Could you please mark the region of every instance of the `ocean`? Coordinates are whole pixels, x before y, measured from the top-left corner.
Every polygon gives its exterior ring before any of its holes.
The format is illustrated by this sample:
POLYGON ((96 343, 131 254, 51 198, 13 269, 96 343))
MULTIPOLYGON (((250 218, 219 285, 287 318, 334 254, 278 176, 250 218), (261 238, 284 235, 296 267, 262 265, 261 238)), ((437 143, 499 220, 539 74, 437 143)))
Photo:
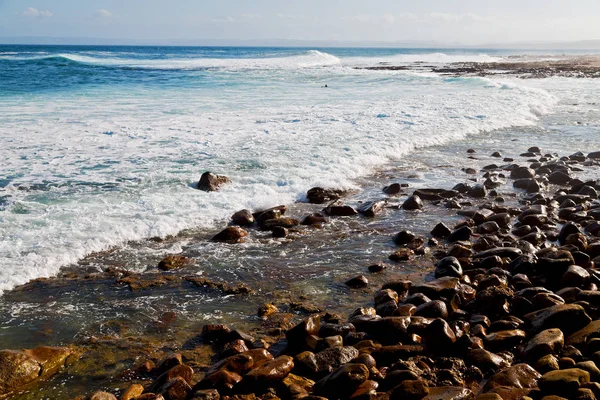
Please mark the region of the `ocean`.
MULTIPOLYGON (((531 146, 540 146, 543 153, 563 155, 600 150, 600 80, 585 78, 518 79, 514 76, 450 76, 430 72, 431 67, 457 62, 481 62, 558 57, 563 51, 546 52, 479 49, 372 49, 26 46, 0 46, 0 293, 0 337, 3 349, 94 342, 95 338, 152 338, 172 349, 199 332, 205 323, 221 322, 240 327, 260 325, 255 310, 266 301, 273 301, 291 312, 298 300, 346 314, 357 304, 368 304, 372 292, 348 290, 345 280, 386 259, 396 248, 390 237, 405 228, 425 237, 440 219, 450 225, 461 220, 454 211, 431 206, 424 214, 401 211, 403 197, 386 198, 380 189, 391 182, 407 183, 409 189, 435 187, 448 189, 472 177, 460 170, 501 162, 492 153, 514 158, 531 146), (324 207, 302 204, 306 191, 315 185, 350 190, 349 204, 387 198, 389 204, 382 218, 333 218, 320 229, 308 229, 284 240, 272 239, 269 232, 252 231, 244 244, 211 243, 208 239, 228 224, 231 214, 243 208, 255 210, 286 204, 296 218, 324 207), (109 267, 156 277, 158 261, 168 254, 184 254, 194 261, 180 273, 230 283, 244 282, 255 291, 252 296, 232 296, 176 280, 133 292, 110 276, 97 274, 109 267), (233 182, 210 194, 194 188, 205 170, 228 176, 233 182), (30 281, 62 273, 62 279, 18 287, 30 281), (364 70, 364 66, 409 66, 407 70, 364 70), (470 159, 468 148, 477 150, 470 159)), ((115 384, 123 368, 136 366, 137 358, 118 364, 109 356, 90 371, 60 376, 42 392, 31 392, 21 399, 68 398, 88 392, 90 387, 115 384)), ((417 262, 389 264, 386 274, 369 275, 370 288, 428 270, 417 262)))
POLYGON ((72 264, 87 255, 135 240, 178 234, 181 230, 217 227, 239 208, 256 209, 298 201, 311 186, 357 189, 357 179, 368 175, 418 149, 439 146, 507 128, 540 125, 540 117, 553 113, 565 90, 565 82, 556 82, 554 91, 536 82, 468 77, 454 78, 408 71, 369 71, 356 67, 389 64, 399 65, 420 62, 427 66, 459 61, 495 61, 514 53, 504 50, 354 49, 149 47, 10 46, 0 46, 0 215, 0 290, 10 289, 29 280, 56 274, 61 266, 72 264), (226 175, 235 183, 215 193, 203 193, 193 188, 204 170, 226 175))

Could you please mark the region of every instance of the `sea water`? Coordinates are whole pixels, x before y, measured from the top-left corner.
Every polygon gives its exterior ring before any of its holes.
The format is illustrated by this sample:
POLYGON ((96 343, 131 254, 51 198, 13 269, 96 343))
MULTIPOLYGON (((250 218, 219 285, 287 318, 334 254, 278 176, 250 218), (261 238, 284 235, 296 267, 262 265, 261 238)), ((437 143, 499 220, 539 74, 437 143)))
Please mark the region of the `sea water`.
POLYGON ((221 225, 235 211, 243 208, 254 209, 295 202, 312 186, 358 189, 357 180, 420 149, 442 146, 471 137, 508 128, 540 125, 540 117, 553 113, 563 97, 593 92, 587 85, 561 82, 548 86, 535 82, 467 77, 455 78, 411 71, 372 71, 359 68, 365 66, 413 64, 438 65, 461 61, 494 61, 513 53, 505 51, 475 50, 237 48, 0 46, 0 263, 0 290, 7 290, 32 279, 56 274, 60 267, 74 263, 86 255, 134 240, 172 235, 186 229, 209 228, 221 225), (212 194, 199 191, 193 187, 205 170, 229 176, 233 183, 212 194))

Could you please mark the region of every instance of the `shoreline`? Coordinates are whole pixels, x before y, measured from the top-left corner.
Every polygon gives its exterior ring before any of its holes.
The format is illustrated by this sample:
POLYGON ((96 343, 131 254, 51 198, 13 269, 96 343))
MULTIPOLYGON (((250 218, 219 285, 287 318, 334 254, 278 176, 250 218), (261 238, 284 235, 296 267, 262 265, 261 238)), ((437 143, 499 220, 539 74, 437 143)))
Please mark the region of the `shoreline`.
MULTIPOLYGON (((466 221, 478 221, 479 224, 472 222, 456 224, 453 234, 456 235, 455 239, 467 239, 455 241, 453 246, 451 243, 445 244, 445 239, 434 237, 426 244, 427 236, 424 237, 420 235, 406 242, 401 238, 411 237, 408 233, 398 235, 394 239, 397 245, 404 246, 394 253, 400 261, 400 265, 406 265, 405 262, 414 263, 414 260, 424 257, 422 260, 425 265, 429 265, 429 268, 422 268, 424 273, 430 273, 434 268, 435 260, 448 260, 448 257, 459 256, 444 267, 440 267, 441 261, 438 261, 437 270, 443 269, 446 272, 435 273, 442 278, 442 281, 436 280, 427 284, 420 283, 413 278, 408 281, 405 274, 404 278, 395 278, 390 281, 390 276, 384 276, 384 280, 388 282, 381 285, 372 282, 367 283, 371 292, 379 286, 384 288, 375 294, 375 304, 377 309, 364 309, 364 315, 354 315, 348 322, 345 317, 321 313, 328 308, 318 304, 314 310, 305 304, 299 304, 296 311, 302 310, 300 313, 294 314, 294 309, 282 309, 272 314, 265 320, 265 324, 250 332, 254 336, 251 341, 249 337, 242 333, 237 334, 228 333, 231 330, 220 325, 207 325, 208 328, 203 328, 203 334, 187 337, 178 331, 176 326, 172 328, 170 326, 174 321, 169 318, 169 314, 160 319, 157 326, 159 338, 170 331, 185 343, 177 344, 172 342, 168 351, 147 353, 146 349, 136 349, 133 343, 138 342, 139 339, 124 337, 120 339, 118 335, 112 339, 89 338, 86 343, 74 346, 78 349, 69 354, 69 357, 62 360, 66 370, 77 368, 77 366, 85 356, 77 355, 82 358, 77 359, 73 354, 80 354, 83 349, 92 354, 95 352, 111 351, 116 346, 124 349, 125 355, 120 357, 130 358, 132 353, 137 355, 134 363, 129 363, 137 368, 148 362, 143 362, 144 354, 158 354, 150 359, 153 363, 160 364, 155 369, 131 371, 128 374, 132 377, 124 380, 116 378, 111 390, 119 388, 124 391, 129 381, 138 382, 146 385, 145 391, 153 387, 156 391, 162 390, 166 394, 171 388, 176 387, 186 393, 184 397, 172 397, 176 394, 169 395, 172 398, 186 398, 188 392, 191 393, 191 387, 197 384, 195 392, 200 393, 196 398, 214 398, 215 394, 213 388, 205 388, 206 385, 214 385, 222 396, 231 395, 239 389, 240 393, 258 393, 266 391, 271 386, 280 398, 299 398, 297 395, 308 391, 306 385, 303 390, 293 396, 289 392, 286 396, 283 393, 291 388, 298 389, 293 385, 284 385, 282 389, 280 384, 287 379, 291 370, 293 376, 303 376, 303 379, 298 378, 302 383, 323 379, 316 388, 316 394, 328 394, 329 378, 338 385, 339 379, 350 379, 345 374, 363 371, 362 368, 355 365, 363 365, 369 371, 366 375, 369 379, 362 380, 359 386, 352 382, 353 392, 362 391, 373 399, 373 396, 384 396, 384 392, 376 390, 378 385, 382 385, 381 388, 388 388, 388 395, 396 398, 394 392, 411 390, 418 388, 424 393, 428 390, 437 395, 441 393, 435 388, 438 383, 449 383, 436 374, 450 374, 450 381, 453 382, 451 390, 447 385, 442 386, 444 391, 460 392, 468 398, 471 398, 468 391, 476 394, 477 379, 469 381, 472 372, 483 380, 484 371, 476 363, 482 362, 489 368, 491 362, 494 366, 491 370, 500 369, 501 366, 509 369, 518 367, 520 373, 525 372, 531 386, 533 381, 536 383, 540 378, 530 366, 525 367, 522 363, 512 367, 508 367, 511 363, 510 359, 502 356, 503 352, 512 351, 517 360, 521 354, 516 349, 517 346, 533 339, 535 331, 528 324, 533 322, 528 322, 522 318, 524 314, 518 314, 516 319, 513 317, 506 319, 507 314, 501 310, 504 303, 497 303, 499 299, 514 300, 517 287, 527 286, 527 279, 523 280, 523 277, 515 277, 524 273, 531 275, 531 280, 535 283, 535 279, 544 278, 543 274, 540 277, 534 268, 531 272, 525 268, 522 272, 520 269, 518 274, 513 273, 517 271, 511 270, 511 266, 520 257, 522 258, 524 250, 514 250, 512 247, 500 247, 495 250, 496 254, 482 259, 479 257, 479 262, 476 255, 475 258, 471 258, 475 251, 486 251, 484 249, 490 246, 495 247, 494 241, 489 242, 485 239, 497 236, 499 231, 504 239, 511 238, 512 241, 519 237, 506 228, 506 216, 499 217, 507 212, 515 217, 524 215, 535 217, 534 220, 537 226, 547 233, 547 239, 561 237, 557 225, 547 224, 557 217, 552 212, 552 207, 558 206, 551 201, 551 192, 566 186, 557 186, 553 184, 544 188, 549 171, 544 170, 544 165, 538 165, 538 170, 545 171, 539 176, 535 171, 533 180, 542 186, 541 191, 549 198, 545 201, 547 208, 534 205, 530 209, 535 209, 536 213, 546 209, 546 215, 526 212, 517 212, 516 208, 521 200, 533 194, 526 194, 518 190, 514 192, 517 197, 509 196, 509 186, 517 180, 516 175, 508 180, 501 176, 524 170, 523 174, 531 174, 530 169, 513 167, 507 172, 501 168, 485 168, 472 177, 480 177, 475 180, 481 183, 485 178, 490 186, 497 186, 496 190, 490 187, 488 191, 497 190, 498 194, 506 199, 501 203, 495 203, 496 210, 488 211, 489 208, 485 208, 488 199, 500 200, 493 193, 486 193, 485 198, 473 197, 478 191, 473 191, 471 194, 448 193, 449 198, 441 197, 439 193, 420 189, 420 193, 429 200, 424 200, 428 212, 447 207, 446 203, 455 201, 452 198, 462 199, 466 210, 460 210, 458 214, 472 218, 466 221), (489 320, 478 316, 474 321, 473 318, 478 315, 476 312, 490 313, 485 309, 478 311, 477 307, 473 310, 468 311, 462 309, 469 309, 471 300, 465 302, 468 299, 456 300, 440 294, 439 290, 455 290, 459 297, 464 295, 475 300, 476 307, 478 299, 476 293, 486 293, 489 288, 500 287, 500 292, 489 294, 491 297, 486 297, 485 304, 497 304, 501 308, 487 316, 489 320), (244 353, 252 354, 264 360, 256 364, 260 367, 249 367, 253 372, 247 370, 237 370, 230 361, 225 370, 216 369, 213 366, 213 356, 231 354, 235 359, 246 357, 244 353), (470 368, 459 362, 450 361, 450 372, 441 372, 447 370, 440 365, 441 360, 451 360, 451 356, 461 355, 462 358, 466 357, 464 351, 478 350, 478 358, 470 368), (335 335, 330 336, 329 332, 337 332, 336 329, 343 329, 347 324, 353 324, 355 329, 367 333, 359 338, 349 334, 347 331, 343 338, 335 339, 335 335), (469 337, 468 347, 462 348, 462 353, 446 353, 444 346, 437 348, 435 342, 439 339, 450 340, 446 344, 454 347, 456 343, 461 343, 461 347, 469 337), (324 352, 335 359, 327 358, 322 370, 311 371, 310 358, 324 352), (420 378, 423 374, 422 356, 435 356, 435 364, 429 365, 431 380, 427 383, 420 378), (179 375, 172 371, 167 382, 160 384, 170 388, 156 387, 165 377, 159 378, 159 372, 168 372, 165 369, 169 362, 179 375), (228 386, 219 386, 233 378, 236 382, 236 376, 256 376, 255 378, 244 378, 238 387, 227 389, 228 386), (173 357, 167 357, 166 360, 171 360, 162 364, 158 362, 172 351, 178 351, 184 356, 173 361, 173 357), (399 359, 414 358, 414 364, 410 360, 403 362, 402 366, 389 364, 390 357, 399 359), (385 330, 391 329, 396 336, 388 337, 386 333, 382 337, 379 326, 381 324, 392 324, 386 326, 385 330), (319 322, 313 317, 297 324, 302 315, 311 315, 317 313, 323 321, 319 322), (398 380, 399 385, 390 388, 390 377, 398 380), (502 354, 488 353, 483 348, 498 351, 500 349, 502 354), (191 341, 195 344, 185 352, 185 344, 191 341), (433 326, 437 327, 435 333, 427 332, 433 328, 427 328, 437 320, 433 326), (321 332, 319 326, 328 326, 327 334, 321 332), (325 371, 338 372, 326 379, 325 371), (477 375, 477 371, 472 369, 474 364, 483 375, 477 375), (368 346, 364 347, 364 340, 373 340, 368 346), (219 380, 211 381, 211 377, 217 373, 219 380), (450 280, 454 286, 443 289, 450 280), (232 342, 227 341, 235 335, 240 336, 232 342), (424 256, 418 256, 413 253, 424 251, 424 256), (429 297, 432 301, 424 301, 423 295, 429 297), (354 360, 358 356, 362 362, 357 364, 354 360), (502 327, 501 331, 491 328, 493 326, 502 327), (504 221, 504 227, 499 227, 498 222, 504 221), (313 356, 300 350, 310 350, 313 356), (278 378, 273 380, 272 375, 275 371, 278 378), (270 348, 271 354, 264 351, 264 348, 270 348), (510 296, 505 291, 515 290, 510 296), (469 212, 468 210, 479 210, 479 213, 469 212), (404 376, 403 379, 395 378, 396 375, 404 376), (460 279, 454 275, 460 272, 460 279), (372 370, 376 364, 379 370, 372 370), (147 379, 154 379, 154 385, 147 379), (418 304, 410 303, 419 299, 418 304), (473 326, 465 327, 473 321, 473 326), (414 326, 415 331, 411 332, 411 326, 414 326), (213 374, 210 373, 212 367, 215 372, 213 374), (472 232, 464 237, 465 232, 472 232), (212 346, 207 343, 214 342, 212 346), (319 340, 314 335, 318 334, 319 340), (396 327, 396 323, 402 324, 396 327), (242 357, 234 354, 242 354, 242 357), (480 210, 478 207, 485 206, 480 210), (431 286, 438 288, 434 290, 431 286), (479 332, 470 334, 468 332, 479 332), (463 382, 462 385, 455 384, 463 382), (353 347, 356 344, 359 348, 353 347), (481 214, 481 210, 486 212, 481 214)), ((519 245, 530 251, 548 252, 548 250, 533 250, 529 246, 540 246, 542 243, 551 243, 541 239, 535 229, 524 237, 532 236, 526 240, 528 244, 520 243, 519 245)), ((574 156, 573 161, 563 165, 568 169, 577 166, 577 170, 587 162, 583 169, 596 168, 600 165, 597 161, 585 160, 585 157, 574 156)), ((559 295, 539 290, 535 294, 544 294, 544 300, 540 304, 552 304, 552 307, 564 308, 556 297, 559 295)), ((580 320, 589 322, 587 319, 580 316, 587 313, 594 316, 594 320, 597 318, 594 309, 576 308, 581 307, 579 304, 568 309, 571 310, 574 307, 577 309, 575 314, 580 320)), ((558 157, 552 155, 542 156, 552 165, 557 163, 562 165, 558 157)), ((530 157, 529 163, 542 157, 541 155, 532 153, 519 160, 522 165, 525 158, 530 157)), ((122 274, 118 269, 109 269, 104 273, 113 278, 122 274)), ((32 282, 23 288, 25 292, 36 290, 36 285, 43 282, 32 282)), ((352 286, 364 286, 364 280, 362 277, 351 282, 352 286)), ((266 304, 263 308, 263 317, 275 310, 266 304)), ((82 276, 79 279, 80 284, 85 279, 98 280, 101 276, 82 276)), ((501 393, 523 392, 523 388, 501 389, 505 391, 501 393)), ((402 207, 406 203, 403 196, 394 207, 402 207)), ((367 281, 376 276, 362 271, 367 281)), ((561 322, 559 327, 567 332, 572 328, 567 327, 561 322)), ((590 272, 585 284, 581 285, 593 284, 589 283, 593 276, 590 272)), ((581 261, 572 257, 569 263, 577 264, 581 261)), ((356 307, 368 307, 368 304, 357 302, 356 307)), ((146 341, 145 346, 152 349, 152 341, 146 341)), ((593 210, 600 209, 600 204, 596 201, 593 210)), ((154 342, 154 345, 164 349, 164 344, 154 342)), ((577 214, 577 204, 571 214, 577 214)), ((581 303, 576 297, 571 298, 576 303, 581 303)), ((571 200, 582 200, 575 195, 571 200)), ((261 231, 250 231, 251 236, 261 231)), ((342 217, 342 219, 352 219, 356 217, 342 217)), ((586 234, 586 240, 594 240, 586 234)), ((224 290, 223 287, 216 287, 215 290, 224 290)), ((585 276, 585 273, 577 269, 576 271, 585 276)), ((337 217, 329 216, 331 222, 337 217)), ((211 285, 207 282, 201 282, 202 285, 211 285)), ((545 287, 554 285, 546 282, 545 287)), ((548 326, 549 329, 556 329, 558 327, 548 326)), ((540 204, 541 198, 534 201, 540 204)), ((360 291, 361 289, 350 289, 352 291, 360 291)), ((569 336, 564 334, 563 341, 569 336)), ((413 192, 413 188, 408 188, 409 192, 413 192)), ((564 258, 558 258, 560 264, 564 258)), ((229 294, 241 294, 234 291, 229 294)), ((564 321, 563 317, 558 317, 560 321, 564 321)), ((237 397, 237 398, 255 398, 255 397, 237 397)), ((131 386, 140 390, 139 386, 131 386)), ((342 201, 352 198, 342 198, 342 201)), ((522 228, 523 221, 518 229, 522 228)), ((587 268, 590 268, 589 259, 587 268)), ((518 178, 522 180, 531 178, 518 178)), ((553 262, 547 261, 551 266, 553 262)), ((167 279, 166 284, 172 280, 167 279)), ((344 383, 350 384, 352 380, 344 383)), ((146 398, 159 398, 147 396, 146 398)), ((593 302, 588 307, 593 307, 593 302)), ((532 182, 527 183, 536 186, 532 182)), ((324 203, 320 207, 328 205, 324 203)), ((594 264, 591 264, 591 272, 594 264)), ((26 399, 28 397, 16 397, 26 399)), ((518 184, 523 186, 524 182, 518 184)), ((434 226, 429 226, 431 230, 434 226)), ((511 315, 515 313, 511 310, 511 315)), ((581 253, 586 250, 578 251, 581 253)))
POLYGON ((516 57, 508 57, 504 61, 490 62, 461 62, 451 63, 445 66, 430 66, 425 63, 415 63, 408 65, 382 65, 367 67, 357 67, 357 69, 388 71, 403 71, 428 72, 452 77, 469 76, 494 77, 516 77, 522 79, 541 79, 551 77, 586 78, 600 78, 600 56, 589 55, 585 56, 560 56, 545 60, 539 60, 516 57))

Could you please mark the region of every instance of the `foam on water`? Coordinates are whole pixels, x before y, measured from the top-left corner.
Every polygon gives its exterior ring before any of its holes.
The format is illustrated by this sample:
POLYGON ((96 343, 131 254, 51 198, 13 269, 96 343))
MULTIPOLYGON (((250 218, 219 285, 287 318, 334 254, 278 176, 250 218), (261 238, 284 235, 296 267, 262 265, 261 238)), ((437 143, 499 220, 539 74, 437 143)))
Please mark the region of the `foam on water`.
POLYGON ((4 98, 0 131, 4 183, 0 189, 0 238, 0 290, 6 290, 34 278, 56 274, 62 265, 73 263, 90 253, 133 240, 175 234, 187 228, 217 228, 237 209, 255 209, 293 202, 313 185, 354 188, 354 180, 416 149, 456 141, 473 134, 507 127, 535 124, 539 114, 550 111, 557 99, 543 90, 475 78, 450 79, 434 76, 416 76, 393 72, 361 71, 343 67, 324 53, 315 52, 305 55, 249 61, 263 68, 237 73, 230 69, 201 77, 208 83, 195 87, 198 75, 183 75, 188 84, 179 86, 97 85, 75 90, 4 98), (200 192, 192 187, 206 169, 229 176, 233 183, 214 193, 200 192), (278 65, 273 72, 264 71, 264 65, 278 65), (328 59, 333 68, 321 67, 328 59), (281 65, 295 65, 293 71, 281 65))
POLYGON ((497 62, 504 59, 501 57, 496 57, 485 53, 479 54, 449 54, 437 52, 433 53, 405 54, 390 55, 375 58, 371 57, 349 57, 343 59, 344 65, 363 65, 374 66, 376 63, 397 65, 417 63, 440 64, 445 64, 461 62, 497 62))

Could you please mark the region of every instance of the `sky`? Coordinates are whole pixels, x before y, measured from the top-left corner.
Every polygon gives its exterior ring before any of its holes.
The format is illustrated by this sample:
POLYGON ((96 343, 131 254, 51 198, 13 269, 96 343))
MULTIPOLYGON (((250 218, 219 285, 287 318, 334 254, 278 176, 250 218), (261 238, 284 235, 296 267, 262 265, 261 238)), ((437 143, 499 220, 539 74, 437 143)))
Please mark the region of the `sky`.
POLYGON ((19 37, 24 36, 74 38, 93 38, 170 41, 193 40, 262 40, 275 39, 298 40, 382 42, 413 41, 431 41, 472 45, 490 43, 577 41, 579 40, 600 40, 600 0, 505 0, 501 1, 467 0, 248 0, 0 0, 0 37, 19 37))

